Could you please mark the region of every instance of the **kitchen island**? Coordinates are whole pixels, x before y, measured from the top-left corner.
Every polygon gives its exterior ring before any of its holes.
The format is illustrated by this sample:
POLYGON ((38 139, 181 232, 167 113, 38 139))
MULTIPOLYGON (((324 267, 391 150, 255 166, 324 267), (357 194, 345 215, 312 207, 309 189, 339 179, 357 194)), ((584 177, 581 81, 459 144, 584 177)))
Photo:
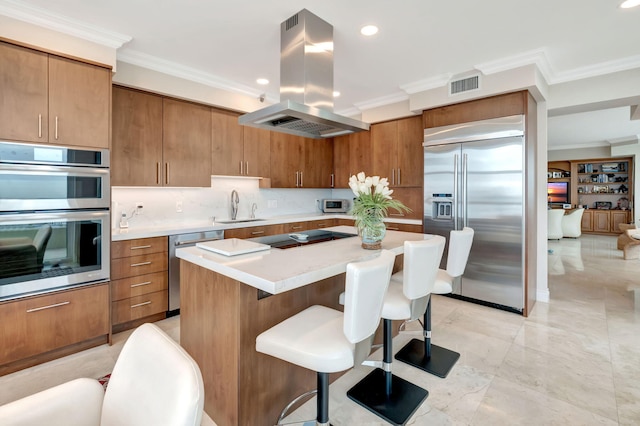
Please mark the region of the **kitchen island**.
MULTIPOLYGON (((375 257, 380 252, 361 249, 358 236, 284 250, 273 248, 268 250, 234 256, 226 256, 195 247, 177 249, 176 255, 181 259, 181 344, 197 362, 202 371, 205 389, 205 410, 218 426, 235 425, 271 425, 275 423, 282 408, 296 396, 316 387, 316 373, 255 351, 255 339, 260 333, 311 305, 320 304, 340 310, 338 296, 344 289, 344 275, 348 263, 375 257)), ((387 231, 382 247, 402 255, 404 240, 420 240, 429 237, 422 234, 393 231, 387 231)), ((326 229, 346 233, 357 233, 353 227, 340 226, 326 229)), ((403 257, 398 256, 396 262, 396 269, 403 257)))

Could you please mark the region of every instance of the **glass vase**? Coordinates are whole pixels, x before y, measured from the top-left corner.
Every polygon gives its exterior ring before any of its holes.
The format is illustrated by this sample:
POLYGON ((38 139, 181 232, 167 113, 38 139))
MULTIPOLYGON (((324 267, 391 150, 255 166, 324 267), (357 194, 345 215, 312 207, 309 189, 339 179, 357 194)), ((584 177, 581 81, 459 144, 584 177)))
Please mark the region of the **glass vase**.
POLYGON ((386 233, 386 228, 384 222, 381 220, 365 226, 363 226, 358 230, 362 241, 362 248, 370 250, 377 250, 382 248, 382 241, 386 233))

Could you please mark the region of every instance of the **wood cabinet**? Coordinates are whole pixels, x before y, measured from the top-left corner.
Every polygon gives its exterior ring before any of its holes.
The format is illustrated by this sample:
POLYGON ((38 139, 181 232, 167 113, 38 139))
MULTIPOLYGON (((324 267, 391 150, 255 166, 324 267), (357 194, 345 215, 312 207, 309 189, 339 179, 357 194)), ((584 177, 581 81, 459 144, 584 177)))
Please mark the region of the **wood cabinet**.
POLYGON ((110 122, 110 103, 111 73, 109 69, 48 54, 2 42, 0 42, 0 91, 2 98, 0 105, 0 139, 90 147, 109 148, 110 122))
POLYGON ((209 107, 168 98, 163 98, 163 149, 164 171, 164 186, 211 187, 211 137, 212 133, 211 120, 211 111, 209 107))
POLYGON ((145 321, 145 318, 159 319, 165 315, 168 308, 168 242, 166 236, 113 242, 111 253, 111 314, 113 329, 119 331, 134 327, 145 321))
POLYGON ((243 239, 259 237, 270 235, 275 235, 279 234, 284 233, 284 229, 282 224, 276 224, 278 225, 273 225, 255 226, 243 228, 238 228, 225 230, 225 238, 236 238, 243 239))
POLYGON ((573 203, 585 205, 589 208, 598 208, 598 203, 610 203, 608 208, 629 207, 629 203, 633 198, 632 171, 633 159, 628 157, 612 158, 573 161, 571 170, 572 196, 573 203))
POLYGON ((423 216, 424 197, 422 188, 410 188, 396 187, 393 191, 392 198, 400 201, 412 210, 409 212, 399 212, 393 209, 389 209, 388 214, 389 218, 415 219, 422 220, 423 216))
POLYGON ((382 177, 387 177, 392 187, 413 187, 422 186, 423 170, 423 150, 422 146, 423 136, 422 118, 418 116, 371 125, 371 143, 373 151, 372 171, 366 175, 378 175, 382 177))
MULTIPOLYGON (((102 336, 102 340, 93 345, 106 343, 109 332, 109 302, 108 283, 84 287, 0 304, 0 366, 40 355, 102 336)), ((9 367, 6 372, 13 370, 9 367)))
POLYGON ((629 223, 630 219, 630 212, 621 210, 608 210, 588 209, 584 211, 582 219, 581 228, 582 232, 587 232, 607 234, 618 234, 622 233, 618 225, 629 223))
POLYGON ((385 222, 386 229, 389 230, 409 232, 422 233, 423 231, 423 225, 407 224, 401 223, 385 222))
POLYGON ((321 139, 310 139, 288 134, 273 132, 271 136, 271 187, 276 188, 330 188, 333 182, 333 140, 321 139))
POLYGON ((349 188, 348 181, 351 176, 363 171, 366 173, 372 169, 372 159, 371 132, 367 131, 360 132, 334 138, 334 188, 349 188))
POLYGON ((113 107, 112 126, 113 132, 111 156, 111 185, 116 186, 161 186, 163 182, 162 170, 163 158, 162 129, 162 97, 139 91, 113 86, 113 107))
POLYGON ((113 127, 111 180, 112 186, 163 186, 186 187, 209 187, 211 180, 211 109, 205 106, 167 98, 140 91, 114 86, 113 91, 113 127))
POLYGON ((212 145, 211 149, 212 157, 211 161, 212 167, 211 175, 246 176, 270 177, 270 132, 266 130, 238 125, 238 114, 222 110, 212 109, 212 145))

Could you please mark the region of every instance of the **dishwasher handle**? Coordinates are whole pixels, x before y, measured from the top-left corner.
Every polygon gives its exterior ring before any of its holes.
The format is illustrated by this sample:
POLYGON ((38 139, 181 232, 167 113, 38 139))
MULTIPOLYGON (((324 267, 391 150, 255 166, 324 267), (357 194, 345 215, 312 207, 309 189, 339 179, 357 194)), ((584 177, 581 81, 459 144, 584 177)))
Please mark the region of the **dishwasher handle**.
POLYGON ((177 241, 173 244, 177 247, 188 245, 194 245, 197 243, 211 241, 224 239, 222 238, 211 237, 207 238, 195 239, 183 241, 177 241))

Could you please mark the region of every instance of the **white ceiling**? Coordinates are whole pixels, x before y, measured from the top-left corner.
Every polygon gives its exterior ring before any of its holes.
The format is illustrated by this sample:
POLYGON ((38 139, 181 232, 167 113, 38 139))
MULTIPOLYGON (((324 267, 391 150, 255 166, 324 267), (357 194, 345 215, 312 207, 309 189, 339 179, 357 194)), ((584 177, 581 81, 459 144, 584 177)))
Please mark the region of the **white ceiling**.
MULTIPOLYGON (((35 11, 49 13, 54 17, 70 19, 69 25, 80 24, 89 29, 102 29, 130 36, 131 40, 118 50, 118 58, 125 61, 129 58, 168 61, 206 75, 217 84, 238 92, 257 96, 264 92, 271 102, 277 101, 279 96, 280 23, 305 7, 334 26, 334 88, 342 94, 335 102, 335 112, 342 113, 362 109, 386 99, 407 98, 407 88, 417 83, 482 69, 488 64, 515 57, 525 52, 541 52, 546 59, 545 76, 550 84, 618 70, 622 64, 628 69, 640 68, 640 7, 624 10, 617 7, 622 0, 464 0, 454 1, 418 0, 350 0, 346 1, 324 0, 207 0, 0 0, 5 5, 36 7, 35 11), (376 24, 381 31, 370 39, 360 35, 359 28, 366 24, 376 24), (254 81, 259 77, 269 78, 270 83, 265 89, 254 81)), ((549 145, 591 144, 640 134, 640 120, 629 123, 628 107, 626 117, 621 109, 606 110, 606 118, 592 112, 551 117, 549 123, 549 145)))

